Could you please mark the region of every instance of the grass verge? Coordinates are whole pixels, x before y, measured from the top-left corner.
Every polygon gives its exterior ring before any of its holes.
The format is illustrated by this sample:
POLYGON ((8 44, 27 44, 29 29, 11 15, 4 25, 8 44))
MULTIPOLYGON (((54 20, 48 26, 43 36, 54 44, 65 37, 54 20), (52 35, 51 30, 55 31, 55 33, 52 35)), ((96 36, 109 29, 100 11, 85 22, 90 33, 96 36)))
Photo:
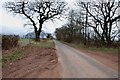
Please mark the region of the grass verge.
POLYGON ((99 47, 100 48, 94 47, 86 47, 85 45, 81 44, 68 43, 66 42, 60 41, 63 43, 68 45, 77 49, 83 49, 81 50, 91 51, 95 52, 95 51, 103 53, 116 54, 118 54, 118 49, 117 48, 113 48, 99 47))
POLYGON ((118 49, 116 48, 109 48, 103 47, 99 48, 93 47, 89 47, 89 50, 95 51, 99 51, 104 53, 104 52, 108 53, 112 53, 117 54, 118 53, 118 49))
POLYGON ((2 61, 2 67, 8 66, 7 65, 7 63, 9 63, 19 60, 25 56, 25 54, 24 50, 19 50, 15 52, 14 51, 11 55, 5 56, 3 56, 2 61))

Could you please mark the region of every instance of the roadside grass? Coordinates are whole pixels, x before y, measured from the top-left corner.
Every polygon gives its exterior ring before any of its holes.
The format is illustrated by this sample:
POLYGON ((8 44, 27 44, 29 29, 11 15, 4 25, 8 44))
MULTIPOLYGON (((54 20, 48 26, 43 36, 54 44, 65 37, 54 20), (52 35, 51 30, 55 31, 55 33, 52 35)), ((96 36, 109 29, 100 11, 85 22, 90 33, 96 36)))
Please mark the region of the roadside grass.
POLYGON ((53 40, 43 40, 39 42, 33 42, 33 44, 32 45, 36 47, 43 48, 53 48, 54 47, 54 43, 53 40))
POLYGON ((86 47, 85 45, 81 44, 68 43, 66 42, 60 41, 63 43, 75 48, 78 49, 89 51, 91 51, 95 52, 95 51, 103 53, 116 54, 118 54, 118 49, 116 48, 112 48, 102 47, 96 48, 98 47, 86 47))
POLYGON ((29 39, 26 39, 20 38, 19 42, 20 44, 25 46, 26 45, 29 43, 29 39))
POLYGON ((116 48, 108 48, 104 47, 98 48, 94 47, 90 47, 87 49, 94 51, 99 51, 108 53, 112 53, 117 54, 118 53, 118 49, 116 48))
POLYGON ((24 50, 20 49, 22 50, 19 50, 15 52, 12 53, 12 54, 5 56, 2 57, 2 67, 8 66, 7 65, 7 63, 11 63, 15 61, 19 60, 25 56, 25 54, 24 50))

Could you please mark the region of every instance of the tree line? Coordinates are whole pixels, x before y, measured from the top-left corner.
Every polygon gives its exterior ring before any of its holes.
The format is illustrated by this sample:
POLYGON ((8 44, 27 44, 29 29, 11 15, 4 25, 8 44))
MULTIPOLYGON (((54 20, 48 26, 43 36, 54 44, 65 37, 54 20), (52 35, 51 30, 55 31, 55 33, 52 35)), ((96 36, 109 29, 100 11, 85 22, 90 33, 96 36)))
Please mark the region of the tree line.
POLYGON ((94 1, 90 2, 82 2, 78 1, 77 4, 77 10, 71 10, 69 11, 68 22, 60 28, 56 29, 56 35, 57 39, 62 40, 67 42, 84 43, 82 44, 86 45, 101 47, 101 46, 112 47, 112 46, 116 47, 120 45, 120 24, 119 26, 120 20, 120 12, 119 14, 120 6, 120 2, 119 0, 117 1, 114 0, 110 1, 102 1, 102 0, 98 2, 94 1))

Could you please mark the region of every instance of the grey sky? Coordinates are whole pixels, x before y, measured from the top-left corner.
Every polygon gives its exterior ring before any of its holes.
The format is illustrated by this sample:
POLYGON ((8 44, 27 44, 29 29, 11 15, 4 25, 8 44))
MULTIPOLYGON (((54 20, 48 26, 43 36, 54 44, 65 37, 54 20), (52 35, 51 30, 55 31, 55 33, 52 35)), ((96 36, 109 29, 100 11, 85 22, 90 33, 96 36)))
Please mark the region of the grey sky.
MULTIPOLYGON (((2 8, 3 3, 7 1, 14 1, 12 0, 1 0, 0 3, 0 31, 1 29, 0 34, 2 33, 3 34, 13 34, 24 35, 29 32, 33 31, 34 30, 29 28, 31 27, 26 26, 25 28, 24 25, 25 22, 21 15, 17 15, 15 16, 11 14, 13 13, 8 13, 5 8, 2 8)), ((50 21, 44 23, 43 28, 44 31, 46 32, 53 33, 54 32, 56 28, 60 27, 67 22, 67 19, 63 19, 62 21, 58 20, 57 19, 54 23, 50 21)), ((64 1, 68 2, 69 6, 71 6, 72 7, 75 0, 66 0, 64 1)))

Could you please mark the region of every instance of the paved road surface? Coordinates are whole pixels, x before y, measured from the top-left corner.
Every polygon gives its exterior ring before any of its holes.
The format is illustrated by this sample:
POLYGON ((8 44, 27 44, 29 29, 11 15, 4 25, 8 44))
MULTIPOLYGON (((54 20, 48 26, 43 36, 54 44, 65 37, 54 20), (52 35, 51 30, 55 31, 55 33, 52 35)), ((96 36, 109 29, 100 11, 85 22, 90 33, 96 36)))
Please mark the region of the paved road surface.
POLYGON ((108 67, 104 65, 98 61, 85 54, 84 53, 77 50, 71 47, 59 42, 60 41, 55 41, 56 46, 58 53, 59 59, 61 63, 62 69, 62 73, 61 73, 63 78, 117 78, 118 76, 118 72, 115 71, 108 67))

